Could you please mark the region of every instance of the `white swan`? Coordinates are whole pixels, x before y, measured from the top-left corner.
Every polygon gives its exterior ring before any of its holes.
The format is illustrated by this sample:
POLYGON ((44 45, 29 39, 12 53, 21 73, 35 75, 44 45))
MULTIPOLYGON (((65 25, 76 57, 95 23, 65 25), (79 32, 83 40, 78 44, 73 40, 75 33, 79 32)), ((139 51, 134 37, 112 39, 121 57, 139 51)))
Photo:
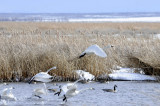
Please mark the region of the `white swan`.
POLYGON ((95 76, 91 74, 90 73, 83 70, 76 70, 76 74, 78 75, 81 80, 82 78, 84 82, 87 82, 95 79, 95 76))
POLYGON ((1 100, 0 106, 7 106, 7 104, 6 100, 1 100))
POLYGON ((83 52, 82 53, 79 57, 80 58, 81 58, 87 54, 96 54, 96 55, 104 58, 108 56, 107 55, 103 50, 103 49, 99 47, 99 46, 95 44, 96 45, 92 45, 90 46, 83 52))
POLYGON ((63 87, 59 86, 60 90, 60 91, 55 93, 55 95, 58 95, 59 96, 63 90, 64 94, 65 93, 70 89, 74 89, 72 88, 77 89, 77 87, 76 83, 84 79, 79 79, 77 80, 73 83, 66 83, 68 84, 61 86, 63 87))
POLYGON ((2 83, 1 85, 0 83, 0 87, 4 86, 5 85, 9 85, 6 83, 2 83))
POLYGON ((49 75, 48 72, 54 69, 56 69, 56 67, 53 67, 51 68, 45 72, 41 72, 32 77, 30 81, 29 80, 29 85, 33 80, 37 81, 46 82, 51 82, 53 78, 53 76, 49 75))
POLYGON ((55 93, 57 90, 57 88, 53 88, 53 85, 56 86, 58 86, 58 84, 54 83, 52 86, 48 86, 47 89, 49 92, 50 93, 55 93))
POLYGON ((33 90, 33 92, 32 96, 35 96, 39 98, 42 98, 41 95, 47 95, 48 94, 47 90, 46 85, 47 84, 43 83, 44 88, 37 88, 33 90))
MULTIPOLYGON (((94 90, 94 88, 88 88, 80 90, 77 90, 76 86, 74 89, 74 87, 67 90, 67 91, 63 96, 63 101, 67 102, 67 99, 77 95, 81 92, 83 92, 87 90, 94 90)), ((60 98, 62 98, 61 96, 60 98)))
POLYGON ((9 88, 5 88, 2 92, 1 99, 8 100, 12 100, 16 101, 17 99, 13 94, 11 90, 15 88, 13 87, 9 88))

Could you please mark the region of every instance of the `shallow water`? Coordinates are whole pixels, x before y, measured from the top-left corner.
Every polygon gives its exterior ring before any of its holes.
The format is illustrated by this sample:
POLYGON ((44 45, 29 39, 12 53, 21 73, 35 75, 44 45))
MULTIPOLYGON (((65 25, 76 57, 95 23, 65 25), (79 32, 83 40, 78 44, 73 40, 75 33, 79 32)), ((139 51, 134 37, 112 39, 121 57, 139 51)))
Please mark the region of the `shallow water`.
MULTIPOLYGON (((88 90, 84 92, 82 92, 74 97, 68 99, 66 103, 61 100, 63 99, 59 99, 57 95, 55 97, 54 93, 50 93, 47 95, 42 96, 42 98, 38 99, 40 98, 34 97, 30 98, 34 89, 43 87, 42 83, 33 84, 23 83, 9 83, 9 85, 4 86, 0 88, 1 93, 4 88, 12 86, 16 88, 12 90, 13 94, 17 97, 17 101, 7 101, 8 106, 15 106, 13 105, 20 106, 34 106, 39 105, 44 106, 42 105, 49 106, 90 106, 107 106, 105 105, 111 106, 115 106, 119 105, 128 106, 128 105, 133 106, 141 105, 148 106, 158 106, 160 103, 160 84, 155 82, 127 81, 113 81, 108 84, 106 83, 93 82, 86 84, 84 84, 78 83, 78 89, 82 89, 92 87, 96 89, 94 90, 88 90), (117 89, 118 91, 115 93, 106 92, 102 91, 102 89, 107 88, 112 88, 115 84, 118 86, 117 89)), ((58 89, 58 86, 54 86, 53 83, 48 83, 45 85, 50 86, 54 87, 52 88, 58 89)), ((68 83, 66 82, 62 82, 56 84, 61 85, 68 83)))

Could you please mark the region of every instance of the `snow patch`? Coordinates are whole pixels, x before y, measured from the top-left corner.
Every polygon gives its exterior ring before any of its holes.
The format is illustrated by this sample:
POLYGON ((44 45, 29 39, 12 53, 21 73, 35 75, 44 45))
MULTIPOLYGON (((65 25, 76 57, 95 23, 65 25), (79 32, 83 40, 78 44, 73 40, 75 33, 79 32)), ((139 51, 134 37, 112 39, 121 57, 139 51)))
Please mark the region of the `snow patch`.
POLYGON ((110 75, 109 73, 109 77, 113 80, 125 80, 130 81, 135 80, 139 80, 143 81, 144 80, 149 80, 154 81, 157 79, 155 77, 147 75, 144 75, 144 73, 142 69, 138 68, 122 68, 120 66, 118 70, 113 70, 113 71, 110 75), (135 74, 136 70, 140 71, 137 73, 136 72, 135 74))

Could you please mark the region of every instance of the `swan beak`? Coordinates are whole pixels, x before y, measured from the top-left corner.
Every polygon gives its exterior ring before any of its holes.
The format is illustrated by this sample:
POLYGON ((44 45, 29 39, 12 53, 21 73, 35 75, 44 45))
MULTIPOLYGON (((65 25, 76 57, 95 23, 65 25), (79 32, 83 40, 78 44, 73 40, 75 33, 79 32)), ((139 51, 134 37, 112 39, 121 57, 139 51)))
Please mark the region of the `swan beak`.
POLYGON ((111 47, 114 47, 112 44, 111 47))

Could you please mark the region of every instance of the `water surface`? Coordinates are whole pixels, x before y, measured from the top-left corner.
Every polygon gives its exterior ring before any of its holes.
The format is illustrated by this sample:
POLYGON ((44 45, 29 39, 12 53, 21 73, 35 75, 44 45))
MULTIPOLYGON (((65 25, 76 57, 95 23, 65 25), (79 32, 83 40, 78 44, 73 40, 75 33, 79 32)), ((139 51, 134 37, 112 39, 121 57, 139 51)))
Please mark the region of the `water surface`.
MULTIPOLYGON (((21 83, 9 83, 9 85, 4 86, 0 88, 1 93, 4 88, 12 86, 16 88, 12 90, 12 91, 15 96, 16 96, 18 100, 16 101, 7 101, 7 104, 13 106, 34 106, 38 105, 53 106, 99 106, 107 106, 105 105, 112 106, 119 106, 117 105, 124 106, 129 106, 127 105, 134 106, 139 106, 137 105, 146 106, 158 106, 160 103, 160 84, 155 82, 127 81, 112 81, 114 82, 106 83, 93 82, 86 84, 84 84, 78 83, 78 90, 91 87, 95 88, 95 90, 88 90, 79 94, 72 98, 69 98, 67 102, 66 103, 61 100, 63 99, 59 99, 58 96, 55 96, 54 93, 50 93, 47 95, 42 96, 40 99, 36 97, 29 98, 32 96, 33 89, 38 88, 42 88, 44 84, 40 83, 35 84, 21 83), (115 93, 105 92, 101 90, 105 88, 110 88, 112 89, 115 84, 118 86, 117 89, 118 91, 115 93)), ((58 86, 54 86, 53 83, 48 83, 45 85, 50 86, 54 87, 52 88, 58 89, 58 86)), ((62 82, 56 84, 61 85, 68 83, 66 82, 62 82)))

